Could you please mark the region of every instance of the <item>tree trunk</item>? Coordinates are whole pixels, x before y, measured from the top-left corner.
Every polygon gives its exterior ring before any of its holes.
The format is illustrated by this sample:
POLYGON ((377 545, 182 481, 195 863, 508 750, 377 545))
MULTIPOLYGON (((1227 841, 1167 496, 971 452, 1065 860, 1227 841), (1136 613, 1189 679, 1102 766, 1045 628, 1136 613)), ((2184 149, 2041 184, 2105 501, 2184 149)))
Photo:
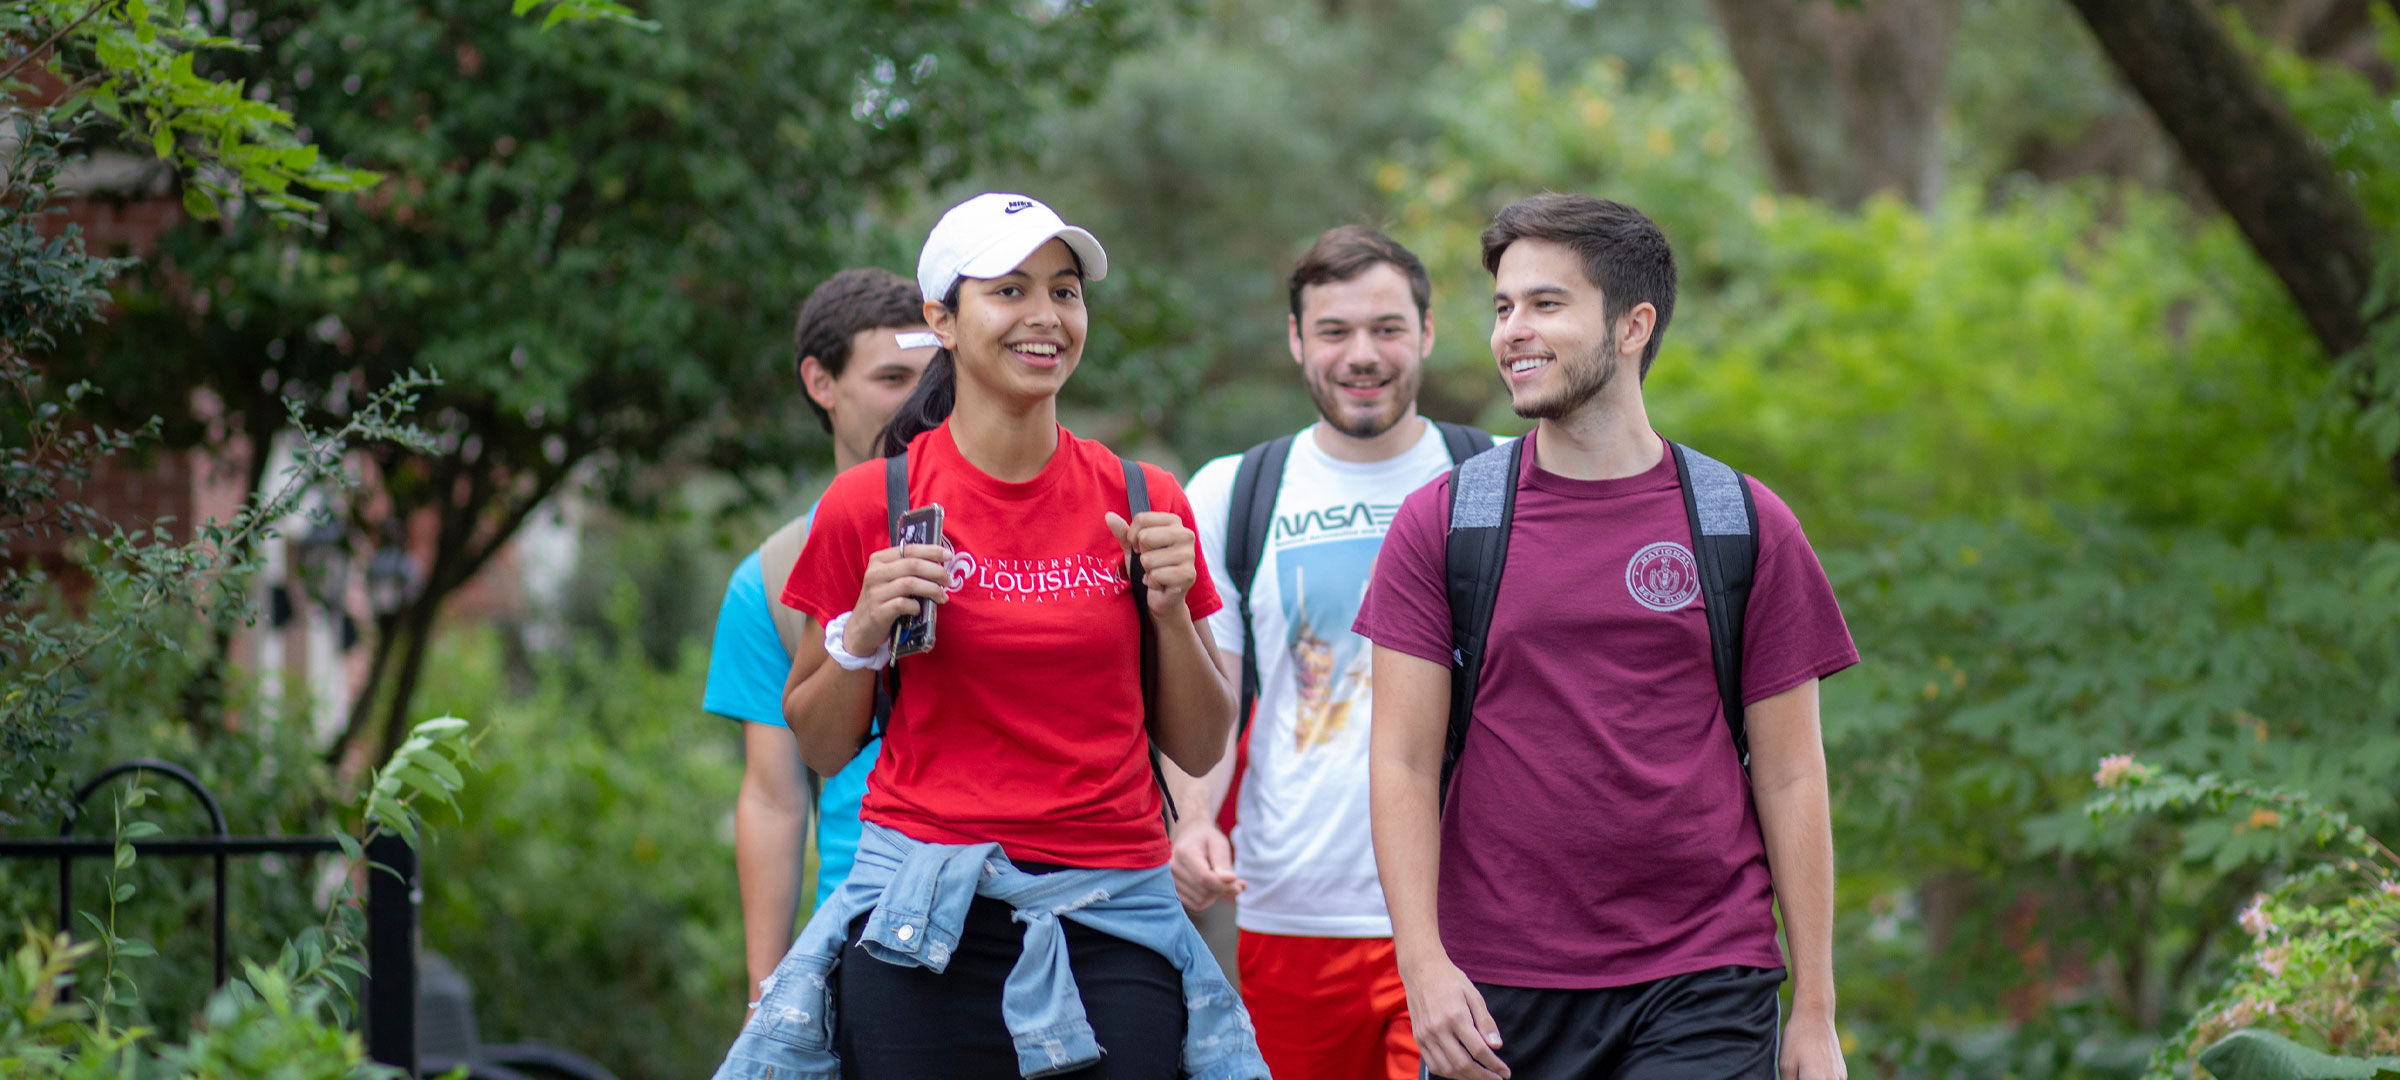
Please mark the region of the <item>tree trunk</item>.
POLYGON ((434 624, 440 602, 451 589, 438 592, 428 589, 407 609, 405 621, 409 624, 401 648, 400 663, 393 681, 384 722, 382 743, 377 752, 378 757, 387 754, 405 738, 410 725, 410 707, 432 641, 434 624))
POLYGON ((390 613, 376 613, 375 618, 375 637, 368 670, 362 683, 355 690, 349 713, 343 731, 325 751, 328 762, 338 763, 350 743, 369 723, 398 642, 398 634, 403 610, 390 613))
POLYGON ((2189 164, 2289 292, 2326 352, 2338 358, 2367 341, 2368 318, 2362 309, 2372 277, 2371 227, 2359 203, 2284 105, 2196 0, 2071 0, 2115 66, 2160 121, 2189 164))
MULTIPOLYGON (((210 605, 210 650, 200 667, 184 685, 181 696, 183 721, 205 740, 224 730, 230 719, 224 710, 226 673, 231 663, 231 652, 239 627, 223 605, 210 605)), ((243 426, 249 454, 244 469, 239 507, 250 508, 257 504, 265 486, 273 454, 273 439, 283 426, 282 414, 255 405, 243 411, 243 426)), ((277 542, 267 537, 262 543, 277 542)))
MULTIPOLYGON (((378 758, 404 738, 411 724, 413 699, 429 654, 440 609, 449 597, 472 580, 509 542, 542 503, 555 493, 586 451, 572 447, 562 463, 544 473, 514 480, 474 466, 440 471, 427 489, 438 494, 430 507, 441 515, 433 555, 419 594, 384 626, 379 651, 369 681, 369 693, 379 690, 388 674, 389 695, 362 697, 354 706, 345 732, 327 752, 328 760, 339 762, 369 732, 380 726, 381 744, 372 748, 378 758)), ((409 513, 421 506, 393 512, 409 513)))
POLYGON ((1781 191, 1814 197, 1848 209, 1877 191, 1890 190, 1920 206, 1929 206, 1940 190, 1938 132, 1952 38, 1958 22, 1958 0, 1871 0, 1851 6, 1816 0, 1711 0, 1711 10, 1742 78, 1773 179, 1781 191))

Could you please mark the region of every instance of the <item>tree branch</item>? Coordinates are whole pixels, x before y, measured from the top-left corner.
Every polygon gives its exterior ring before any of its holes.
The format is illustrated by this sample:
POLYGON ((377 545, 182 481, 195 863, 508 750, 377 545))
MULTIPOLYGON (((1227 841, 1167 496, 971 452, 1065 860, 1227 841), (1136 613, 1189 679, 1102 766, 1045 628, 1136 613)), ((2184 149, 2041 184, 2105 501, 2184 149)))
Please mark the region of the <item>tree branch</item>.
POLYGON ((2362 309, 2372 278, 2371 227, 2361 205, 2270 86, 2266 85, 2210 14, 2193 0, 2071 0, 2110 59, 2176 143, 2186 161, 2284 285, 2328 354, 2338 358, 2367 341, 2368 319, 2362 309))
POLYGON ((99 13, 106 6, 107 0, 96 0, 84 13, 62 27, 49 38, 27 52, 4 70, 0 70, 0 83, 12 78, 25 66, 59 43, 64 37, 99 13))

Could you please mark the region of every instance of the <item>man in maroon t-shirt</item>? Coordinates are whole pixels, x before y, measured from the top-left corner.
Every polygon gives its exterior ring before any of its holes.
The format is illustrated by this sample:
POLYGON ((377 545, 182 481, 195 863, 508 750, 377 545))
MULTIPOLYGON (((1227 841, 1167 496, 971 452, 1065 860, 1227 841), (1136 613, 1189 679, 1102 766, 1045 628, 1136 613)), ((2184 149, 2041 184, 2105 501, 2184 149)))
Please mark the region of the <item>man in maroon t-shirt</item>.
POLYGON ((1373 642, 1372 836, 1417 1040, 1432 1075, 1471 1080, 1508 1078, 1840 1080, 1846 1073, 1835 1027, 1831 951, 1834 882, 1828 792, 1818 718, 1818 680, 1858 661, 1826 577, 1788 507, 1753 480, 1760 546, 1747 612, 1741 678, 1752 760, 1746 777, 1724 718, 1674 456, 1648 423, 1640 387, 1673 309, 1676 271, 1666 238, 1636 209, 1583 195, 1542 195, 1509 206, 1483 235, 1485 262, 1495 279, 1492 349, 1519 415, 1539 420, 1523 452, 1514 515, 1470 726, 1446 800, 1438 804, 1453 650, 1445 575, 1446 477, 1408 497, 1391 526, 1354 628, 1373 642), (1775 939, 1778 902, 1786 929, 1795 1013, 1784 1027, 1776 996, 1787 962, 1775 939))

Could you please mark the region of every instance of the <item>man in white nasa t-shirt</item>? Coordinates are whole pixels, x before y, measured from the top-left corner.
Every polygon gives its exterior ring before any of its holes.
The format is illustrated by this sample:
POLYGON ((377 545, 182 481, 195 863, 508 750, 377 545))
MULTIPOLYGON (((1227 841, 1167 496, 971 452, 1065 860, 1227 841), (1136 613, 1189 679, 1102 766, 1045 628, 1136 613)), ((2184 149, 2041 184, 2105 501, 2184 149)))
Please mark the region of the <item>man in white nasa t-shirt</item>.
POLYGON ((1346 225, 1320 235, 1289 276, 1290 348, 1321 418, 1302 432, 1206 464, 1188 485, 1207 565, 1227 606, 1211 618, 1211 631, 1235 679, 1255 660, 1255 712, 1236 728, 1248 744, 1231 839, 1218 826, 1219 810, 1234 776, 1234 753, 1203 779, 1167 771, 1180 814, 1174 830, 1173 874, 1182 900, 1194 913, 1239 894, 1239 985, 1273 1074, 1327 1080, 1403 1080, 1417 1076, 1418 1059, 1372 851, 1368 801, 1369 642, 1350 631, 1387 526, 1405 496, 1452 468, 1455 457, 1490 445, 1481 431, 1426 421, 1415 413, 1423 361, 1434 345, 1427 272, 1415 254, 1373 228, 1346 225))

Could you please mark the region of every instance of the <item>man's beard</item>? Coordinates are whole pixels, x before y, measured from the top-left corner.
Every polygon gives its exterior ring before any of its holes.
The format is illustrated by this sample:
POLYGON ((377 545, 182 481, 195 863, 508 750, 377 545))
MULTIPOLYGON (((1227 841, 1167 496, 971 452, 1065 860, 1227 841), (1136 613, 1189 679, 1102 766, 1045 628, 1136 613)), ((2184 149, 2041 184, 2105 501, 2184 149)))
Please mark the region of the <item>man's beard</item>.
POLYGON ((1520 417, 1539 420, 1563 420, 1576 414, 1608 388, 1618 371, 1618 360, 1613 350, 1603 345, 1594 348, 1584 359, 1570 363, 1563 354, 1553 363, 1564 371, 1569 381, 1563 389, 1545 398, 1539 397, 1529 401, 1512 400, 1512 408, 1520 417))
POLYGON ((1355 419, 1338 383, 1342 375, 1333 373, 1308 381, 1308 391, 1322 420, 1340 434, 1362 440, 1375 438, 1389 431, 1407 415, 1421 384, 1421 372, 1414 374, 1394 373, 1389 402, 1383 409, 1362 419, 1355 419))

